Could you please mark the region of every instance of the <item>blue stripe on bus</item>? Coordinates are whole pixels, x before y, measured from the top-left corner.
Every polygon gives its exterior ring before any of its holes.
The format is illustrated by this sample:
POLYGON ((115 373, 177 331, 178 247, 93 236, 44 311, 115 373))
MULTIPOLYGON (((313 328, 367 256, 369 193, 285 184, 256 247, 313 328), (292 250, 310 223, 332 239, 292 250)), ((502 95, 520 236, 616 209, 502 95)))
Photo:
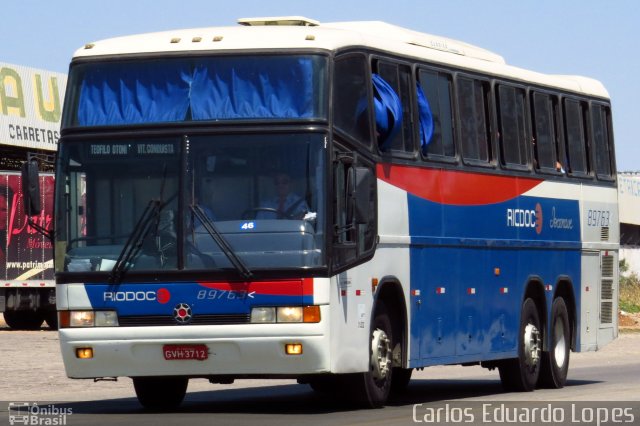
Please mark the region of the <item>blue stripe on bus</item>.
MULTIPOLYGON (((486 205, 460 206, 439 204, 411 194, 407 194, 410 233, 411 237, 410 260, 411 295, 410 350, 410 367, 483 359, 485 360, 516 356, 520 309, 523 300, 525 287, 532 278, 554 286, 561 277, 568 276, 574 283, 576 299, 579 307, 581 264, 579 201, 520 196, 504 202, 486 205)), ((546 292, 548 313, 553 296, 552 292, 546 292)))

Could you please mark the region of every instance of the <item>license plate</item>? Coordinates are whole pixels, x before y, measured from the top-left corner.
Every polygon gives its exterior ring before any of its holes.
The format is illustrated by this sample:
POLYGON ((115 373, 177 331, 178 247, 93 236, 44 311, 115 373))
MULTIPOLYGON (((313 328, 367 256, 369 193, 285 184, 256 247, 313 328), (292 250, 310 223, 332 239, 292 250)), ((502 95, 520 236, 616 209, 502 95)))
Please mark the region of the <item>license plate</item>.
POLYGON ((204 360, 208 359, 208 349, 206 345, 200 344, 191 345, 185 344, 187 345, 164 345, 163 348, 164 360, 204 360))

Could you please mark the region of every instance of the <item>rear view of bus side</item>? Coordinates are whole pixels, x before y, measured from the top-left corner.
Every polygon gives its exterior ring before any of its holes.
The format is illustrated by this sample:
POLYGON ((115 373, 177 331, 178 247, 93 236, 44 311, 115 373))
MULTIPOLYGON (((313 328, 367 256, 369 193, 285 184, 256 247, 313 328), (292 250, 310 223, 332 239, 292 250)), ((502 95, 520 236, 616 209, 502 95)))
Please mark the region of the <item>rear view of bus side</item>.
POLYGON ((242 19, 238 27, 192 29, 93 42, 76 52, 70 70, 57 165, 55 257, 61 349, 69 378, 132 377, 136 393, 143 406, 169 408, 182 403, 190 378, 222 383, 248 377, 295 378, 321 392, 334 392, 369 407, 383 406, 390 394, 406 387, 413 369, 445 364, 478 364, 498 371, 506 390, 531 391, 540 386, 559 388, 566 384, 571 351, 594 351, 617 337, 618 216, 611 108, 607 92, 599 82, 583 77, 545 75, 507 65, 501 56, 471 45, 378 22, 320 23, 302 17, 242 19))

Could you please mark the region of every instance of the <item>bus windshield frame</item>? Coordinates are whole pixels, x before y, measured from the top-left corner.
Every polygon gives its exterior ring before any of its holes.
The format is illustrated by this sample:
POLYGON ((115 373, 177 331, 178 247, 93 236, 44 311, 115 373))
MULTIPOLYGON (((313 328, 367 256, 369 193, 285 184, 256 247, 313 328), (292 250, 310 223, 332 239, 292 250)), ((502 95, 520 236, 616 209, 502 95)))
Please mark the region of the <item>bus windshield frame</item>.
POLYGON ((161 272, 167 279, 203 274, 231 279, 245 279, 253 274, 317 272, 326 268, 327 224, 326 212, 327 150, 325 146, 326 134, 300 129, 296 131, 261 132, 254 134, 212 131, 160 136, 144 132, 103 135, 99 138, 77 135, 65 137, 61 144, 56 193, 56 269, 59 281, 65 276, 72 280, 81 274, 86 282, 142 281, 161 272), (285 205, 278 207, 279 185, 285 178, 289 187, 285 205))

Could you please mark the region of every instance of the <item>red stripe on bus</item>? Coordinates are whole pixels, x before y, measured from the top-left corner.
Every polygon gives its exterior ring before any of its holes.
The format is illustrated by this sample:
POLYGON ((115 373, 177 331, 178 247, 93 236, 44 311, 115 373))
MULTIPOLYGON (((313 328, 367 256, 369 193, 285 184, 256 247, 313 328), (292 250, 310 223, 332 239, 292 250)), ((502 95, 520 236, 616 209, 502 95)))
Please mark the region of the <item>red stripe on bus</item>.
POLYGON ((513 177, 425 168, 400 165, 381 164, 377 165, 377 178, 421 198, 441 204, 452 205, 482 205, 500 203, 516 198, 540 184, 542 180, 529 178, 513 177))

